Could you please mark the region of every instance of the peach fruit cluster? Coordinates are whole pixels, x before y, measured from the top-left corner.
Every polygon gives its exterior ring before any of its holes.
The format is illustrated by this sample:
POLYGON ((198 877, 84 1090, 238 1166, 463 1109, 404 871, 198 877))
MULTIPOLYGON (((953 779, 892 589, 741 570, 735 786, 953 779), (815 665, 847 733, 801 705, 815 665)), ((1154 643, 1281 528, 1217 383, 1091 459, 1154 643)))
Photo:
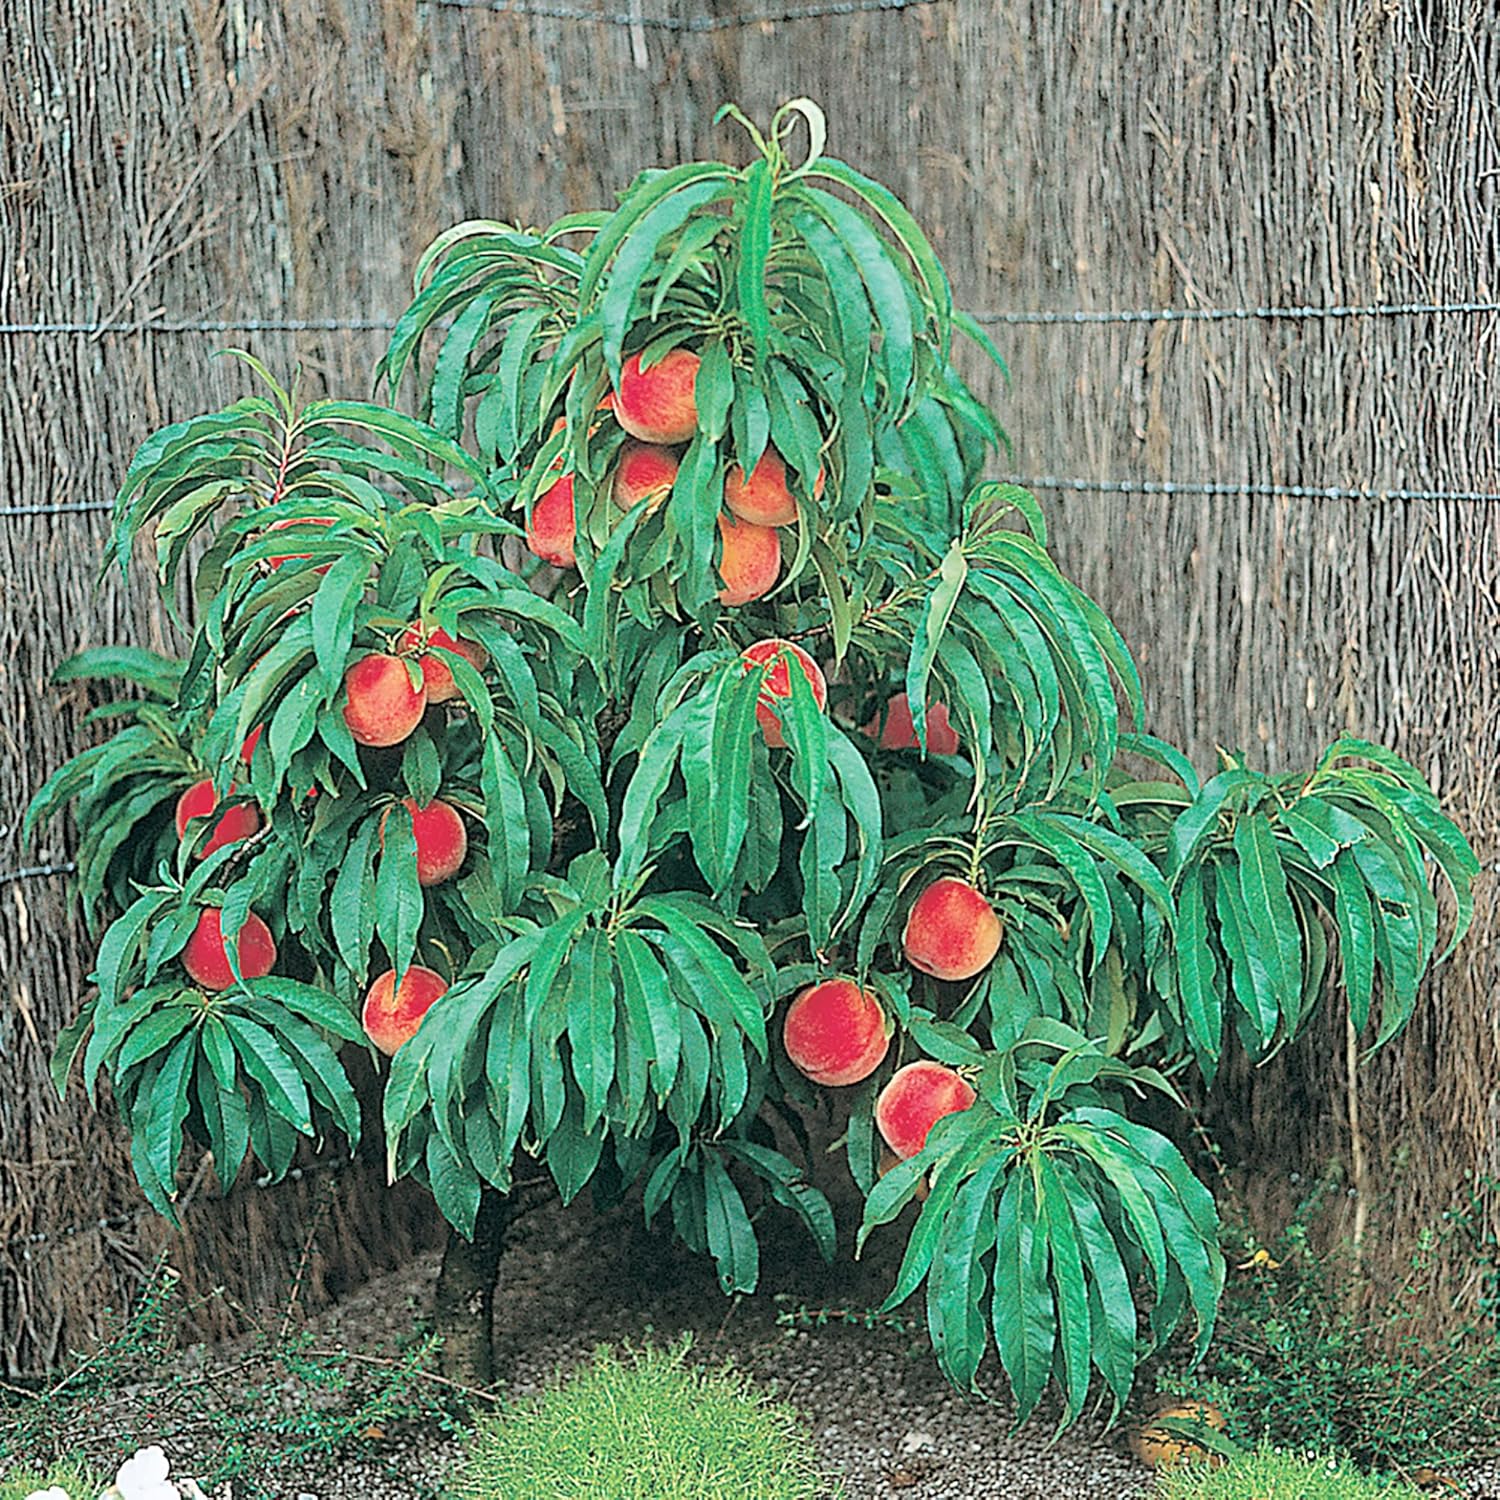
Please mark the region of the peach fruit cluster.
MULTIPOLYGON (((697 431, 696 381, 700 363, 698 355, 679 347, 644 370, 639 353, 623 363, 618 391, 604 400, 628 438, 620 450, 609 484, 612 501, 623 513, 642 503, 654 511, 670 494, 677 476, 682 448, 697 431)), ((778 527, 796 523, 799 511, 788 481, 785 461, 775 447, 768 447, 747 477, 739 465, 730 466, 724 480, 725 513, 718 520, 721 550, 718 568, 723 584, 718 601, 731 607, 746 604, 772 590, 780 574, 782 558, 778 527)), ((527 544, 535 555, 561 569, 576 565, 576 528, 573 475, 563 474, 535 499, 527 526, 527 544)), ((822 473, 815 484, 815 497, 823 493, 822 473)))

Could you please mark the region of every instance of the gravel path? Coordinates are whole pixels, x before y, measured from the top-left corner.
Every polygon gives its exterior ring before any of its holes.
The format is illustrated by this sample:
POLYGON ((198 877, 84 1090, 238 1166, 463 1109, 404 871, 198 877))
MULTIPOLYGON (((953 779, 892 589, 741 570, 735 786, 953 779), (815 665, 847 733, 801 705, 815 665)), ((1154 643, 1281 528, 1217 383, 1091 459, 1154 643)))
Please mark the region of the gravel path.
MULTIPOLYGON (((1096 1424, 1081 1423, 1049 1447, 1053 1424, 1032 1423, 1013 1436, 1005 1408, 961 1400, 941 1379, 921 1333, 832 1322, 816 1328, 778 1327, 777 1314, 800 1308, 867 1306, 879 1302, 893 1275, 890 1264, 824 1266, 790 1230, 765 1262, 757 1296, 728 1299, 718 1289, 709 1264, 639 1229, 635 1216, 623 1211, 598 1217, 578 1206, 541 1209, 518 1225, 505 1259, 497 1311, 497 1356, 514 1396, 536 1392, 558 1366, 576 1362, 600 1342, 671 1340, 684 1331, 693 1332, 695 1355, 707 1362, 733 1362, 799 1410, 829 1470, 842 1479, 848 1500, 1105 1500, 1134 1500, 1149 1488, 1117 1435, 1101 1439, 1096 1424)), ((319 1321, 322 1333, 355 1346, 407 1334, 429 1298, 435 1263, 425 1260, 365 1288, 319 1321)), ((320 1500, 402 1494, 372 1474, 347 1474, 308 1488, 320 1500)), ((431 1476, 451 1462, 450 1449, 426 1454, 420 1468, 431 1476)), ((920 1296, 911 1311, 921 1317, 920 1296)))
MULTIPOLYGON (((1149 1476, 1129 1457, 1121 1432, 1101 1433, 1102 1417, 1087 1418, 1052 1442, 1055 1415, 1012 1433, 1006 1407, 961 1399, 940 1377, 919 1326, 866 1328, 835 1320, 816 1327, 782 1325, 777 1317, 799 1309, 866 1307, 878 1304, 893 1279, 897 1237, 862 1264, 826 1267, 791 1229, 773 1236, 757 1296, 727 1299, 719 1292, 709 1263, 640 1228, 637 1210, 595 1215, 583 1204, 564 1211, 554 1203, 533 1212, 512 1230, 497 1301, 497 1356, 511 1396, 526 1396, 602 1342, 668 1342, 690 1330, 696 1357, 710 1363, 730 1361, 799 1410, 828 1470, 841 1480, 848 1500, 1142 1500, 1150 1491, 1149 1476)), ((276 1500, 409 1500, 432 1495, 458 1456, 453 1441, 395 1433, 370 1460, 348 1463, 333 1474, 282 1474, 276 1500)), ((368 1285, 314 1321, 319 1341, 365 1350, 392 1348, 428 1315, 437 1260, 429 1256, 368 1285)), ((1500 1466, 1481 1466, 1464 1472, 1465 1494, 1478 1500, 1500 1500, 1500 1466)), ((228 1347, 194 1352, 211 1366, 235 1356, 228 1347)), ((192 1474, 193 1454, 175 1452, 174 1472, 192 1474)), ((121 1399, 145 1402, 151 1393, 142 1389, 121 1399)), ((908 1315, 921 1319, 920 1295, 908 1315)))

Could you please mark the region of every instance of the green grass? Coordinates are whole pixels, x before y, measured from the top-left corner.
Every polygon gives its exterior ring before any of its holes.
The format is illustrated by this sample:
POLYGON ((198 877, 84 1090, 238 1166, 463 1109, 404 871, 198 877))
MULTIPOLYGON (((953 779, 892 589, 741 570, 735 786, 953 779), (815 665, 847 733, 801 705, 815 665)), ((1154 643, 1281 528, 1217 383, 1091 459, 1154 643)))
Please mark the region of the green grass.
POLYGON ((63 1489, 72 1500, 95 1500, 103 1486, 84 1469, 76 1464, 65 1463, 52 1466, 44 1471, 29 1469, 14 1470, 0 1480, 0 1500, 23 1500, 30 1494, 55 1486, 63 1489))
POLYGON ((1424 1500, 1419 1490, 1403 1484, 1367 1476, 1339 1459, 1309 1459, 1290 1453, 1266 1448, 1232 1461, 1215 1471, 1195 1463, 1161 1475, 1152 1500, 1257 1500, 1424 1500))
POLYGON ((668 1350, 596 1351, 593 1361, 534 1400, 514 1404, 480 1423, 468 1444, 466 1457, 449 1490, 455 1500, 769 1500, 808 1500, 840 1493, 816 1472, 809 1441, 790 1408, 772 1402, 735 1372, 706 1370, 688 1363, 686 1341, 668 1350))

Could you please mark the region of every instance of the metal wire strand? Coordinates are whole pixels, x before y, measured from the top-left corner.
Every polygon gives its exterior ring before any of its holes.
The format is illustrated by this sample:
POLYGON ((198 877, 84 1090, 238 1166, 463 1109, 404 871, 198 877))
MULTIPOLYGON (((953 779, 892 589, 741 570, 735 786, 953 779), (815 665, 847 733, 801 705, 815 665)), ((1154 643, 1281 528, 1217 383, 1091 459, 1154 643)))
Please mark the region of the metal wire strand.
MULTIPOLYGON (((1034 490, 1048 490, 1056 492, 1174 496, 1280 498, 1339 501, 1492 503, 1500 501, 1500 492, 1398 488, 1315 486, 1249 481, 1199 481, 1112 479, 1044 475, 1040 476, 1006 476, 1006 482, 1034 490)), ((0 509, 0 519, 68 513, 109 512, 113 502, 75 502, 0 509)))
POLYGON ((1466 301, 1446 303, 1417 302, 1357 305, 1139 309, 1111 311, 1060 311, 1052 310, 980 312, 972 315, 980 324, 1030 325, 1067 324, 1120 324, 1170 322, 1219 321, 1327 320, 1432 315, 1500 313, 1500 303, 1466 301))
POLYGON ((590 22, 634 29, 652 29, 678 33, 704 34, 753 24, 786 22, 870 12, 897 11, 944 2, 940 0, 819 0, 810 4, 721 16, 677 17, 591 10, 586 7, 546 3, 541 0, 427 0, 440 8, 477 10, 545 19, 590 22))
MULTIPOLYGON (((1414 316, 1474 315, 1500 313, 1500 302, 1463 301, 1446 303, 1420 302, 1356 305, 1130 309, 1109 311, 1055 310, 982 311, 971 315, 981 325, 1071 325, 1238 321, 1305 321, 1414 316)), ((17 323, 0 323, 0 336, 81 336, 247 332, 356 332, 391 331, 398 321, 394 316, 362 319, 238 319, 216 320, 181 319, 104 324, 72 321, 17 323)), ((877 8, 888 8, 882 0, 868 0, 877 8)), ((910 3, 932 3, 936 0, 906 0, 910 3)), ((461 0, 437 0, 444 4, 458 4, 461 0)))
POLYGON ((1067 476, 1011 476, 1006 481, 1029 489, 1084 493, 1203 496, 1231 496, 1385 502, 1500 502, 1500 492, 1302 486, 1248 481, 1171 481, 1093 479, 1067 476))
POLYGON ((73 321, 20 323, 0 323, 0 336, 101 336, 105 334, 267 332, 389 331, 397 325, 394 317, 359 319, 217 319, 140 320, 118 323, 96 323, 73 321))

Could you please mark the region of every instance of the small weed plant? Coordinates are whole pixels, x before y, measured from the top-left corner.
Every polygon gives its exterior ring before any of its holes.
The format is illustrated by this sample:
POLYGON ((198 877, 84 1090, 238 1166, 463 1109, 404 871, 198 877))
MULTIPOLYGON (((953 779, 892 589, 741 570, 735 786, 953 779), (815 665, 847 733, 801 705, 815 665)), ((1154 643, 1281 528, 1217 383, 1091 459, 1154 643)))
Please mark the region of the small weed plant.
POLYGON ((842 1494, 818 1474, 808 1441, 790 1408, 770 1401, 737 1373, 705 1369, 689 1362, 687 1340, 666 1350, 648 1348, 620 1353, 601 1347, 588 1365, 532 1401, 515 1404, 479 1424, 450 1494, 457 1500, 574 1500, 799 1500, 842 1494))
POLYGON ((1162 1474, 1153 1500, 1294 1500, 1421 1500, 1420 1492, 1410 1486, 1364 1475, 1342 1459, 1305 1456, 1266 1447, 1213 1470, 1203 1464, 1191 1464, 1162 1474))
POLYGON ((1236 1440, 1339 1453, 1377 1471, 1406 1471, 1500 1452, 1500 1346, 1483 1311, 1445 1336, 1429 1335, 1436 1252, 1443 1239, 1472 1232, 1473 1225, 1461 1210, 1446 1214, 1442 1227, 1423 1231, 1410 1254, 1405 1278, 1393 1291, 1368 1300, 1356 1258, 1346 1243, 1321 1254, 1310 1241, 1306 1207, 1273 1242, 1263 1247, 1247 1241, 1241 1271, 1227 1281, 1214 1341, 1198 1370, 1158 1380, 1163 1389, 1200 1394, 1223 1408, 1236 1440))
MULTIPOLYGON (((206 1491, 232 1481, 236 1500, 285 1495, 288 1471, 314 1472, 355 1457, 380 1462, 391 1438, 418 1425, 457 1430, 460 1392, 431 1376, 434 1340, 421 1339, 387 1353, 322 1346, 307 1330, 283 1330, 284 1316, 254 1326, 228 1358, 205 1357, 180 1345, 178 1333, 188 1309, 176 1277, 167 1272, 153 1280, 134 1309, 115 1324, 88 1356, 79 1356, 49 1387, 30 1392, 0 1387, 0 1474, 12 1463, 34 1464, 77 1454, 112 1474, 121 1457, 152 1443, 192 1457, 191 1469, 206 1491)), ((100 1486, 71 1488, 63 1478, 32 1484, 30 1468, 18 1498, 57 1483, 73 1497, 95 1495, 100 1486)), ((0 1500, 13 1500, 9 1479, 0 1484, 0 1500)))

